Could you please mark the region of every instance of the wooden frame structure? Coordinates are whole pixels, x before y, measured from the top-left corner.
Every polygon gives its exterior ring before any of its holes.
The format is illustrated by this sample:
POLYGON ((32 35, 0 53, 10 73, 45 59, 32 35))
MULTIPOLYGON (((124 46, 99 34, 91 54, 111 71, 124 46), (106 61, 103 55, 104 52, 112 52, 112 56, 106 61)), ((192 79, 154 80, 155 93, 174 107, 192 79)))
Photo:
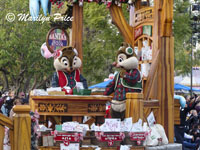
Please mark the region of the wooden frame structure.
MULTIPOLYGON (((116 25, 123 37, 125 42, 130 43, 134 47, 138 40, 135 39, 135 30, 140 27, 146 25, 152 25, 152 37, 148 38, 153 42, 153 57, 150 70, 149 75, 146 81, 145 81, 143 94, 145 100, 153 99, 157 99, 159 101, 160 115, 160 123, 164 126, 165 130, 170 142, 173 142, 174 134, 174 101, 173 97, 174 93, 174 47, 174 41, 172 33, 173 4, 173 0, 154 0, 154 7, 145 7, 141 6, 141 0, 137 0, 135 5, 135 9, 133 26, 130 26, 126 21, 123 15, 122 8, 114 4, 109 7, 112 19, 112 23, 116 25)), ((83 25, 83 8, 78 5, 79 4, 74 4, 73 13, 74 20, 72 24, 72 45, 76 47, 79 52, 79 56, 82 60, 83 53, 82 51, 83 25)))

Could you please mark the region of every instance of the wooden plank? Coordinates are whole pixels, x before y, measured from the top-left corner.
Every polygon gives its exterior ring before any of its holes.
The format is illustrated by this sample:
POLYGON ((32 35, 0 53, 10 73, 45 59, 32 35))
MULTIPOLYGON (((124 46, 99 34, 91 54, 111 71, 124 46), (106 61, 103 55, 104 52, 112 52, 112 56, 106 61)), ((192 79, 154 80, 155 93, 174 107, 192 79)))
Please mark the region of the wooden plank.
POLYGON ((7 117, 4 115, 0 113, 0 125, 5 126, 6 126, 11 129, 13 129, 13 121, 8 117, 7 117))
POLYGON ((126 93, 126 98, 129 99, 143 99, 143 93, 126 93))
POLYGON ((0 150, 3 150, 3 147, 4 143, 3 145, 4 141, 5 129, 5 127, 1 125, 0 126, 0 134, 1 132, 0 137, 0 150))
POLYGON ((112 96, 95 95, 88 95, 90 96, 86 95, 82 96, 78 95, 67 95, 63 96, 29 96, 35 101, 40 100, 44 100, 48 99, 50 101, 60 100, 64 101, 68 100, 75 101, 94 101, 94 99, 98 100, 99 101, 105 101, 112 100, 112 96))

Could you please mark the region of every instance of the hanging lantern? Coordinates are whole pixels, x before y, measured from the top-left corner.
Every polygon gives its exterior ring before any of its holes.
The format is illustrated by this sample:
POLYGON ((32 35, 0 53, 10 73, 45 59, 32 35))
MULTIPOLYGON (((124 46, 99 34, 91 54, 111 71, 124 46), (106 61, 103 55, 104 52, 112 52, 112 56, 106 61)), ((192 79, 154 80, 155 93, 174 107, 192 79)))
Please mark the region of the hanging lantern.
POLYGON ((143 6, 147 6, 148 5, 148 1, 146 0, 141 0, 141 5, 143 6))

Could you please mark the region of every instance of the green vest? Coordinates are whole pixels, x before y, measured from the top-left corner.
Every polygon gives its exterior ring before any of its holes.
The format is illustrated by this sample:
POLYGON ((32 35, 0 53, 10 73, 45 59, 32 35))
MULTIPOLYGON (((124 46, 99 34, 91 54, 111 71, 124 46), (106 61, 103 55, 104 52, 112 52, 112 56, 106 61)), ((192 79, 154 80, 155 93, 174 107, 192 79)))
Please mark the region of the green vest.
POLYGON ((120 71, 115 77, 116 81, 115 79, 115 84, 114 91, 116 89, 119 78, 121 83, 122 83, 123 87, 129 88, 132 89, 138 89, 142 91, 142 81, 140 76, 140 80, 138 81, 133 85, 131 85, 128 83, 122 78, 120 78, 120 71))

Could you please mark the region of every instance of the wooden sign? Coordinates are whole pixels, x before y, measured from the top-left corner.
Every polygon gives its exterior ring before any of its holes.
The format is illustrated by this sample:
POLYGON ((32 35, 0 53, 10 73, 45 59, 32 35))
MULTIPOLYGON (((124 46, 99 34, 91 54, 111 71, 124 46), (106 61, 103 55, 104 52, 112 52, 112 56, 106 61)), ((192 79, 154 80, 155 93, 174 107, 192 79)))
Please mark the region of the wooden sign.
POLYGON ((54 53, 57 50, 65 46, 69 45, 69 39, 68 35, 64 29, 58 28, 52 28, 48 33, 46 39, 46 44, 50 52, 54 53))

